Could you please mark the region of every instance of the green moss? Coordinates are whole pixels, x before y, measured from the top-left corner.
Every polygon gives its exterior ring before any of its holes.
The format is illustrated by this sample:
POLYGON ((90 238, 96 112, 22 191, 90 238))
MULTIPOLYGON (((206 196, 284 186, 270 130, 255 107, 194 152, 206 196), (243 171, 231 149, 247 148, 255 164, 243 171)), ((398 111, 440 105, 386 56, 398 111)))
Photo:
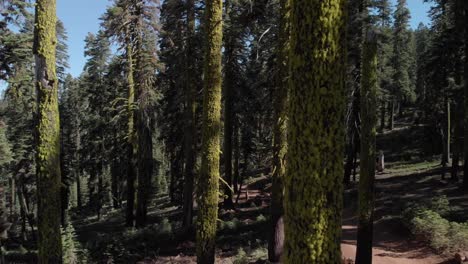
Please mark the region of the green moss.
POLYGON ((284 263, 341 263, 340 242, 341 238, 341 225, 343 162, 342 158, 344 138, 344 104, 345 40, 345 0, 291 0, 291 44, 289 60, 290 70, 289 93, 288 151, 285 184, 285 238, 284 263))
POLYGON ((36 4, 35 34, 34 43, 34 52, 36 59, 36 84, 38 100, 37 125, 37 150, 36 155, 37 177, 38 209, 38 237, 39 263, 62 263, 62 252, 60 226, 61 209, 60 198, 61 177, 60 166, 60 125, 58 105, 58 92, 55 65, 56 35, 56 0, 38 0, 36 4))
POLYGON ((221 86, 222 82, 221 65, 222 29, 222 13, 223 9, 221 0, 213 0, 206 3, 204 27, 205 27, 205 42, 204 87, 203 118, 202 139, 202 159, 201 170, 199 175, 197 193, 197 200, 199 207, 197 222, 197 262, 203 264, 209 264, 214 263, 216 230, 218 214, 219 166, 220 147, 221 103, 221 86))

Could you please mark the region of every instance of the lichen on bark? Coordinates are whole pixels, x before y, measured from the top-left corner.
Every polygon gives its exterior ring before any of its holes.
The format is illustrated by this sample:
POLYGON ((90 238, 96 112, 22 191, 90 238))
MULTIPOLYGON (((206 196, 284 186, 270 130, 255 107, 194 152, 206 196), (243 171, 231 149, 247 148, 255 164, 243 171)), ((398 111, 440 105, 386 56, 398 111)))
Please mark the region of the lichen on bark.
POLYGON ((219 168, 221 125, 221 87, 222 83, 221 60, 221 53, 223 30, 222 15, 223 7, 222 0, 206 1, 204 25, 205 34, 204 89, 202 126, 202 147, 201 151, 202 161, 201 168, 198 178, 197 194, 198 212, 196 237, 197 241, 197 262, 201 264, 210 264, 214 263, 215 255, 215 247, 216 229, 218 214, 219 168))
POLYGON ((58 90, 55 64, 56 60, 55 52, 57 43, 56 32, 56 0, 38 0, 36 3, 34 41, 34 52, 36 64, 37 113, 36 134, 36 162, 38 209, 38 263, 62 263, 62 252, 60 227, 61 217, 61 201, 60 197, 61 185, 60 156, 60 126, 58 102, 58 90))
POLYGON ((341 263, 341 252, 340 248, 342 199, 344 127, 344 100, 345 46, 345 36, 346 0, 291 0, 291 16, 290 20, 291 34, 289 60, 289 101, 288 146, 285 183, 285 245, 283 263, 321 263, 326 264, 341 263))

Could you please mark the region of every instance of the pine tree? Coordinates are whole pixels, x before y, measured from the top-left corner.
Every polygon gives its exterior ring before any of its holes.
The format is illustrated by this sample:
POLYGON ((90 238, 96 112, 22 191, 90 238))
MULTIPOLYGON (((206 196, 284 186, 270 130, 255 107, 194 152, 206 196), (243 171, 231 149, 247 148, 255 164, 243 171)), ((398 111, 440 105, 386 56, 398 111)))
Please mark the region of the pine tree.
POLYGON ((196 148, 197 131, 196 130, 196 94, 197 92, 196 81, 193 75, 193 69, 196 65, 195 42, 196 27, 195 29, 195 0, 188 0, 186 5, 187 7, 187 20, 186 24, 187 28, 187 35, 186 56, 187 62, 186 66, 185 103, 185 119, 186 125, 184 129, 184 159, 185 164, 184 169, 184 196, 183 213, 184 211, 183 228, 186 230, 192 226, 193 222, 193 203, 194 181, 195 174, 196 148))
POLYGON ((56 0, 36 0, 36 14, 34 44, 34 52, 36 60, 36 84, 38 100, 37 129, 37 150, 36 148, 38 207, 38 235, 39 263, 62 263, 60 223, 61 208, 60 197, 61 176, 60 169, 60 131, 58 107, 58 81, 56 77, 56 62, 55 58, 56 36, 56 0))
POLYGON ((151 184, 153 173, 153 133, 154 109, 157 96, 154 89, 156 72, 158 65, 158 60, 156 47, 157 13, 157 0, 141 0, 135 4, 135 16, 137 17, 135 29, 136 43, 135 41, 136 67, 136 101, 137 105, 136 128, 138 143, 137 151, 138 179, 136 219, 136 227, 145 227, 147 220, 147 210, 152 189, 151 184))
POLYGON ((464 28, 465 38, 464 42, 465 46, 464 79, 464 106, 465 104, 464 122, 465 126, 464 131, 464 152, 465 156, 464 169, 464 174, 463 183, 464 189, 468 189, 468 132, 468 31, 467 27, 468 23, 468 2, 464 1, 464 17, 465 23, 464 21, 465 26, 464 28))
POLYGON ((276 90, 274 94, 275 105, 274 136, 274 145, 273 154, 274 170, 272 182, 271 201, 270 209, 271 217, 271 223, 268 248, 269 257, 269 261, 274 262, 279 262, 283 253, 284 241, 284 210, 283 206, 284 192, 285 165, 287 150, 287 120, 288 88, 287 84, 288 80, 289 27, 289 16, 290 0, 280 0, 280 11, 278 24, 279 26, 279 32, 277 48, 277 71, 276 90))
POLYGON ((220 144, 221 102, 221 92, 222 82, 221 63, 222 61, 221 50, 223 35, 223 25, 222 21, 223 5, 221 0, 206 1, 204 22, 205 36, 204 87, 203 117, 202 122, 203 126, 202 131, 202 148, 201 152, 202 160, 201 168, 198 180, 197 195, 197 202, 199 207, 197 223, 197 262, 201 264, 213 264, 215 259, 216 228, 218 215, 219 163, 220 144))
POLYGON ((396 9, 394 13, 394 39, 393 46, 394 44, 393 63, 394 70, 393 79, 393 88, 391 92, 390 107, 389 129, 393 130, 394 126, 395 108, 399 106, 400 104, 414 101, 414 90, 412 90, 409 73, 410 61, 410 34, 408 29, 409 25, 410 13, 408 9, 406 0, 398 0, 396 9))
POLYGON ((371 29, 367 29, 366 39, 364 40, 363 53, 361 96, 360 100, 361 104, 361 117, 362 121, 361 132, 360 165, 359 190, 359 221, 357 241, 356 263, 367 264, 372 264, 372 246, 373 228, 374 194, 375 166, 376 154, 376 108, 378 84, 378 78, 377 73, 378 69, 377 56, 377 37, 375 32, 371 29))
POLYGON ((0 173, 2 173, 2 177, 4 175, 5 167, 6 166, 12 161, 12 154, 10 145, 6 137, 6 127, 4 123, 0 120, 0 156, 2 157, 0 160, 0 173))
POLYGON ((288 155, 285 182, 285 240, 284 263, 341 263, 341 219, 343 182, 343 166, 342 161, 344 130, 343 126, 345 57, 346 1, 340 0, 323 1, 315 0, 292 0, 291 5, 291 22, 290 83, 290 93, 288 133, 288 155))

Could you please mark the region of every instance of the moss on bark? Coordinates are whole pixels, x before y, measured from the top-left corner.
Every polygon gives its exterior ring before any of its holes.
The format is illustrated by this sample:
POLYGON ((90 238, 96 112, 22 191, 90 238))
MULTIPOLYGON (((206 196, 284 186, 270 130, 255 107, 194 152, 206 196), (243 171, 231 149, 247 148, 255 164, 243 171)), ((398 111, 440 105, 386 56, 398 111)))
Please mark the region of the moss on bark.
POLYGON ((289 94, 288 149, 285 183, 285 236, 284 263, 322 263, 326 264, 341 263, 341 253, 340 249, 342 200, 344 127, 344 102, 345 42, 345 0, 291 0, 291 44, 289 60, 290 69, 289 94))
POLYGON ((196 235, 197 239, 197 262, 201 264, 209 264, 214 263, 215 255, 215 248, 216 228, 218 213, 219 169, 221 113, 221 92, 222 78, 221 67, 222 27, 222 0, 206 1, 204 25, 205 35, 204 87, 203 117, 202 140, 202 159, 201 170, 199 175, 197 193, 197 200, 199 208, 198 214, 196 235))
POLYGON ((35 23, 34 50, 36 65, 36 84, 38 105, 36 134, 37 138, 36 152, 38 211, 38 248, 39 252, 38 259, 39 263, 62 263, 62 252, 60 226, 61 218, 61 201, 60 197, 61 185, 60 156, 60 125, 58 103, 58 83, 56 75, 56 57, 55 52, 57 43, 56 32, 56 0, 38 0, 36 4, 35 23))

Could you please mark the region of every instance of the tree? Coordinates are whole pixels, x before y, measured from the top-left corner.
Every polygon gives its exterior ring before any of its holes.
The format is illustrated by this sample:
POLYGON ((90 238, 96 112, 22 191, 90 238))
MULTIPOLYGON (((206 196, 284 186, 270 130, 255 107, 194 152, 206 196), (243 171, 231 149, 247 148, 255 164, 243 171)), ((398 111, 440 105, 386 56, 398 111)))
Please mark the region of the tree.
POLYGON ((151 184, 153 173, 153 150, 154 110, 157 96, 154 88, 156 72, 158 65, 158 61, 156 45, 157 16, 157 0, 142 0, 135 2, 135 16, 137 16, 134 35, 136 36, 135 43, 136 65, 136 110, 136 129, 138 142, 137 153, 138 179, 136 221, 136 227, 145 227, 147 220, 147 209, 152 189, 151 184))
POLYGON ((196 130, 196 105, 197 83, 193 76, 193 69, 196 65, 195 42, 195 36, 196 32, 195 23, 195 0, 189 0, 186 5, 187 7, 187 20, 186 24, 187 28, 187 34, 186 57, 187 62, 186 66, 185 103, 185 119, 186 125, 184 129, 184 157, 185 161, 184 174, 184 200, 183 211, 184 213, 183 226, 186 230, 192 226, 193 222, 193 203, 194 181, 195 174, 196 148, 197 131, 196 130))
POLYGON ((465 33, 465 53, 464 82, 464 102, 465 106, 464 121, 465 126, 464 131, 464 139, 465 137, 464 146, 465 157, 464 168, 464 172, 463 185, 465 189, 468 189, 468 132, 468 31, 467 27, 468 19, 468 2, 465 1, 464 4, 465 15, 464 17, 465 21, 465 25, 464 29, 465 33))
POLYGON ((356 263, 365 264, 372 264, 372 259, 373 216, 374 206, 374 188, 376 157, 376 107, 378 84, 378 78, 377 73, 378 69, 377 56, 377 35, 371 29, 367 29, 367 35, 364 41, 363 52, 361 95, 361 117, 362 121, 361 130, 360 172, 359 185, 359 220, 357 242, 356 263))
POLYGON ((279 262, 283 253, 284 241, 284 210, 283 206, 284 194, 284 185, 283 183, 285 175, 287 148, 287 122, 288 88, 287 84, 288 80, 288 64, 289 42, 289 18, 290 0, 280 0, 280 11, 278 24, 279 26, 279 32, 277 48, 277 63, 276 90, 274 94, 275 107, 274 140, 273 156, 274 168, 272 183, 271 200, 270 210, 271 216, 271 224, 269 238, 268 250, 269 260, 272 262, 279 262))
POLYGON ((8 163, 12 161, 12 154, 10 145, 6 137, 6 128, 5 124, 1 121, 0 122, 0 153, 2 158, 0 161, 0 172, 3 172, 4 166, 8 165, 8 163))
POLYGON ((56 0, 36 0, 36 13, 34 43, 34 52, 36 63, 36 83, 38 107, 37 118, 37 138, 36 153, 38 205, 38 235, 39 263, 62 263, 62 252, 60 227, 61 205, 60 193, 61 189, 60 156, 60 133, 58 103, 58 81, 56 77, 56 69, 55 50, 57 41, 56 34, 56 0))
POLYGON ((346 1, 340 0, 321 1, 317 0, 296 0, 291 2, 291 16, 290 83, 288 138, 288 151, 285 184, 285 240, 284 263, 341 263, 341 221, 343 178, 343 167, 342 160, 344 132, 343 121, 344 105, 345 43, 346 14, 346 1))
POLYGON ((221 50, 223 35, 222 27, 222 21, 223 5, 221 0, 206 1, 204 25, 205 33, 204 89, 204 94, 202 127, 202 150, 201 148, 202 162, 198 181, 197 196, 199 209, 197 223, 197 262, 203 264, 210 264, 214 263, 215 257, 215 248, 216 228, 218 215, 219 161, 220 146, 221 104, 221 90, 222 82, 221 63, 222 61, 221 50))
POLYGON ((395 108, 400 105, 400 103, 412 102, 414 99, 414 91, 411 86, 409 71, 410 63, 410 34, 408 29, 409 25, 410 13, 408 9, 406 0, 398 0, 396 9, 394 13, 394 56, 392 60, 394 69, 393 80, 393 88, 391 92, 390 106, 389 128, 392 130, 394 126, 395 108))

